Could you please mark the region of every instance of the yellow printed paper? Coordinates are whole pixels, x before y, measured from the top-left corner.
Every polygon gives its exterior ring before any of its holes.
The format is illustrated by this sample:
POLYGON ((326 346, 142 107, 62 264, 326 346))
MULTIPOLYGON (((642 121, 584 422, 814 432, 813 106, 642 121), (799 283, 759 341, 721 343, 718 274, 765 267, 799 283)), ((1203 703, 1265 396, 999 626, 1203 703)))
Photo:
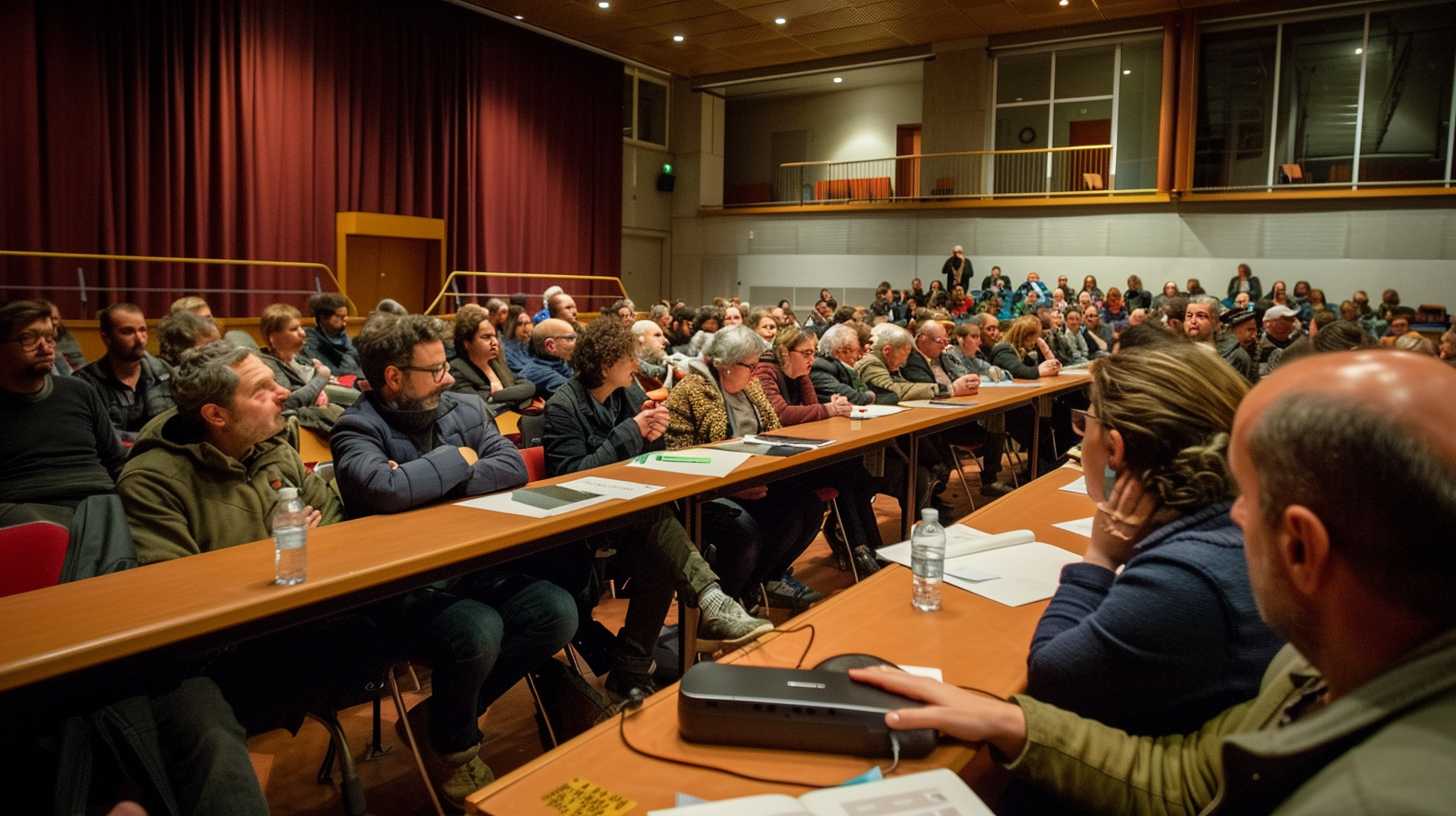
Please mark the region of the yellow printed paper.
POLYGON ((575 778, 543 796, 543 804, 565 816, 624 816, 635 808, 635 802, 582 778, 575 778))

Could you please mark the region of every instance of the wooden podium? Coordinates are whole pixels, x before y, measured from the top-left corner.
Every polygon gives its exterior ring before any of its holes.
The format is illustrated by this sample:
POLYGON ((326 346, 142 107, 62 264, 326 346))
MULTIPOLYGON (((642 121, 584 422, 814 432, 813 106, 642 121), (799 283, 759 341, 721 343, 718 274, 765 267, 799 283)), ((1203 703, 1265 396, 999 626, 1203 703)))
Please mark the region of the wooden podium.
POLYGON ((337 212, 336 216, 337 274, 341 287, 366 314, 383 298, 394 298, 412 313, 420 312, 438 294, 445 281, 445 221, 441 219, 363 212, 337 212))

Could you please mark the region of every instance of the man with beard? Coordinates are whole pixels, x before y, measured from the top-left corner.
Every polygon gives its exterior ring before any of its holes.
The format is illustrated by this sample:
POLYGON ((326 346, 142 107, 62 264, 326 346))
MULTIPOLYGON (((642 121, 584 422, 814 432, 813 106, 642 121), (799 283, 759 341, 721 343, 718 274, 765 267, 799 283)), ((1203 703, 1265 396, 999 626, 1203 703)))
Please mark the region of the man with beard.
POLYGON ((636 353, 640 374, 660 386, 670 388, 676 376, 667 354, 667 339, 658 324, 650 320, 639 320, 632 325, 631 329, 636 342, 636 353))
MULTIPOLYGON (((443 345, 443 325, 427 315, 371 318, 357 339, 360 363, 373 388, 341 417, 331 436, 339 490, 348 517, 401 512, 439 501, 492 493, 526 484, 526 465, 516 448, 499 433, 478 396, 447 391, 453 383, 443 345)), ((577 628, 576 605, 568 592, 510 565, 469 574, 405 596, 400 614, 405 628, 432 645, 435 679, 427 715, 417 706, 409 716, 430 734, 427 766, 441 795, 459 809, 464 796, 492 781, 493 773, 478 757, 482 739, 476 721, 489 705, 563 647, 577 628), (442 684, 439 672, 445 664, 459 669, 442 684)))
POLYGON ((51 370, 57 357, 57 337, 49 305, 38 301, 16 301, 0 307, 0 423, 6 430, 0 441, 0 526, 36 520, 48 520, 68 526, 75 507, 88 496, 114 492, 114 477, 119 473, 126 457, 107 416, 106 408, 95 389, 74 377, 54 376, 51 370))
POLYGON ((171 391, 171 372, 165 363, 147 353, 148 327, 142 310, 134 304, 118 303, 101 310, 98 315, 100 333, 107 350, 104 356, 79 370, 76 375, 96 389, 106 406, 110 421, 124 442, 131 442, 150 420, 174 406, 171 391))

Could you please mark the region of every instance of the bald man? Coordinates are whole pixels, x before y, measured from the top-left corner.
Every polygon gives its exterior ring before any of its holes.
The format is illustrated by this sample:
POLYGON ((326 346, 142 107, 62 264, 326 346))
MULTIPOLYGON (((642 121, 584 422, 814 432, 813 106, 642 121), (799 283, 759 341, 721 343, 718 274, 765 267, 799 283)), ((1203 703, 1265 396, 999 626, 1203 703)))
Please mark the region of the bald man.
MULTIPOLYGON (((1291 644, 1274 657, 1257 698, 1226 710, 1192 733, 1137 738, 1020 695, 1009 703, 890 670, 853 670, 854 678, 931 704, 886 715, 891 729, 935 727, 948 737, 988 743, 1017 776, 1088 811, 1109 813, 1456 814, 1456 605, 1449 599, 1456 572, 1449 540, 1456 521, 1456 371, 1425 355, 1370 350, 1309 356, 1277 368, 1246 396, 1235 418, 1228 460, 1240 492, 1231 514, 1243 531, 1251 586, 1263 620, 1291 644)), ((1146 506, 1101 508, 1116 531, 1134 538, 1150 516, 1146 506)))
POLYGON ((673 372, 667 358, 668 341, 660 325, 652 320, 637 320, 631 328, 636 342, 639 372, 646 377, 666 387, 671 387, 673 372))
POLYGON ((577 324, 577 306, 574 300, 570 295, 563 293, 557 293, 547 300, 547 306, 550 312, 548 317, 563 320, 574 326, 577 324))
POLYGON ((546 400, 562 385, 570 379, 573 373, 568 362, 575 347, 577 335, 573 325, 558 318, 549 318, 535 325, 532 331, 529 348, 530 357, 517 375, 518 379, 525 379, 537 385, 537 395, 546 400))

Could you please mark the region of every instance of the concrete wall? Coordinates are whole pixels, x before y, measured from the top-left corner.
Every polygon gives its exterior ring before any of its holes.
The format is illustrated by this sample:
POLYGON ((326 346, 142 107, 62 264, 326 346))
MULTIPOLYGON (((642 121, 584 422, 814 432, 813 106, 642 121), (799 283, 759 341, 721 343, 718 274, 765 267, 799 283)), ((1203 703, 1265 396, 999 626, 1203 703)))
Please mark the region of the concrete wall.
POLYGON ((1402 209, 1336 209, 1307 212, 1104 212, 1087 209, 1070 213, 963 215, 932 212, 810 216, 718 216, 675 220, 675 266, 682 262, 700 273, 699 297, 735 293, 754 302, 788 297, 801 307, 810 305, 820 286, 864 292, 884 278, 904 287, 917 274, 927 282, 938 274, 952 244, 964 244, 980 277, 997 263, 1017 282, 1034 270, 1045 280, 1064 273, 1074 279, 1093 273, 1103 285, 1123 286, 1128 274, 1138 274, 1149 287, 1198 276, 1209 291, 1222 290, 1238 262, 1249 262, 1267 287, 1276 279, 1307 279, 1336 303, 1357 289, 1397 288, 1406 303, 1442 303, 1456 307, 1456 210, 1403 205, 1402 209))

